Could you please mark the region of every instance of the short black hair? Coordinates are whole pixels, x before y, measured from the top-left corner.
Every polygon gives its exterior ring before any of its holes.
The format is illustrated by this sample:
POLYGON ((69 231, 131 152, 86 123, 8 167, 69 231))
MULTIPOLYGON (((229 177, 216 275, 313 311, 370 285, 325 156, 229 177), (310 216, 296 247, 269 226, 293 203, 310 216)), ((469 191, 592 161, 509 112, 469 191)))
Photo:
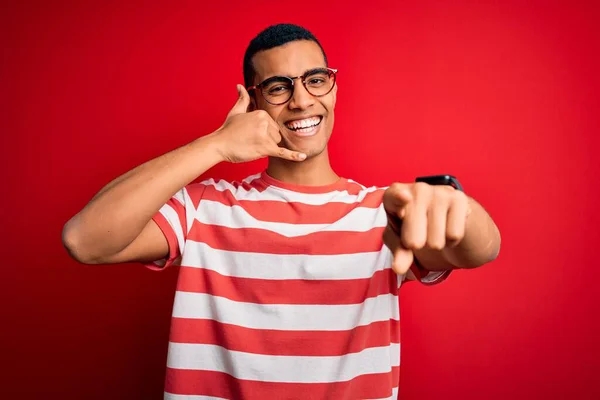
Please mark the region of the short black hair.
POLYGON ((280 46, 293 41, 302 40, 307 40, 315 42, 321 50, 325 61, 325 66, 328 66, 327 58, 324 50, 320 43, 312 33, 306 29, 300 26, 292 24, 276 24, 268 27, 262 31, 249 43, 244 56, 243 64, 244 82, 246 87, 252 86, 253 81, 256 73, 252 61, 253 56, 258 52, 280 46))

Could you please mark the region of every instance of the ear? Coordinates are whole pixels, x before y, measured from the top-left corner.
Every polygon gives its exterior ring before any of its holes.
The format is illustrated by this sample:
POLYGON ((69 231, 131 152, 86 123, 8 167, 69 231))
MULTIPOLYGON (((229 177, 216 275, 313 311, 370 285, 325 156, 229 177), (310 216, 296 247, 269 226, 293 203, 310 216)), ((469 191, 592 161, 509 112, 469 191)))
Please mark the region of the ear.
POLYGON ((338 85, 336 84, 333 89, 332 92, 332 103, 334 109, 335 107, 337 97, 337 93, 338 85))
POLYGON ((258 109, 254 93, 253 92, 250 96, 250 102, 248 106, 248 112, 250 112, 254 111, 258 109))

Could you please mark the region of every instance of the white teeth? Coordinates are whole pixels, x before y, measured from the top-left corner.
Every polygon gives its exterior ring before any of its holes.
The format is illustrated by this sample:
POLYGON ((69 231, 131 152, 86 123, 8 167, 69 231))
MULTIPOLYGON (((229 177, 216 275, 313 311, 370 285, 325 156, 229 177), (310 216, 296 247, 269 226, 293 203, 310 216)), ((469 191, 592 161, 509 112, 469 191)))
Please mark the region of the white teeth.
POLYGON ((295 130, 309 128, 313 127, 319 124, 321 120, 320 117, 312 117, 314 118, 303 119, 305 120, 294 121, 290 123, 286 124, 289 129, 295 130))

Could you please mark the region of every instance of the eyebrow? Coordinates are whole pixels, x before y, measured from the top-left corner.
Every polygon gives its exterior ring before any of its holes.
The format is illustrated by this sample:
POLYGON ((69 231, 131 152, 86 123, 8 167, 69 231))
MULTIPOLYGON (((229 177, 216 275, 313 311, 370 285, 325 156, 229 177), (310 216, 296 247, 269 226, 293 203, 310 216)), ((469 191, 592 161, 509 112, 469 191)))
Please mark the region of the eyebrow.
MULTIPOLYGON (((327 67, 316 67, 305 71, 301 76, 304 76, 319 72, 326 71, 327 71, 327 67)), ((268 80, 280 78, 290 78, 289 76, 279 75, 274 75, 272 76, 267 78, 262 81, 263 82, 267 81, 268 80)))
POLYGON ((325 67, 316 67, 318 68, 313 68, 309 70, 308 70, 302 75, 309 75, 313 73, 327 71, 327 68, 325 67))

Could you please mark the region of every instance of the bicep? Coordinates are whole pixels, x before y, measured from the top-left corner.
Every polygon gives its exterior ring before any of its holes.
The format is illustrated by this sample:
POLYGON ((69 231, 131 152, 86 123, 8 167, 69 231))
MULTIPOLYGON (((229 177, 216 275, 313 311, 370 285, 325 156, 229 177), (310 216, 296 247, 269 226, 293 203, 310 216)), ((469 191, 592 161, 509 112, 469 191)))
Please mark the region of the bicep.
POLYGON ((147 263, 162 259, 168 256, 169 252, 169 245, 165 235, 154 220, 150 220, 141 232, 129 245, 119 252, 110 257, 106 261, 111 264, 135 262, 147 263))

